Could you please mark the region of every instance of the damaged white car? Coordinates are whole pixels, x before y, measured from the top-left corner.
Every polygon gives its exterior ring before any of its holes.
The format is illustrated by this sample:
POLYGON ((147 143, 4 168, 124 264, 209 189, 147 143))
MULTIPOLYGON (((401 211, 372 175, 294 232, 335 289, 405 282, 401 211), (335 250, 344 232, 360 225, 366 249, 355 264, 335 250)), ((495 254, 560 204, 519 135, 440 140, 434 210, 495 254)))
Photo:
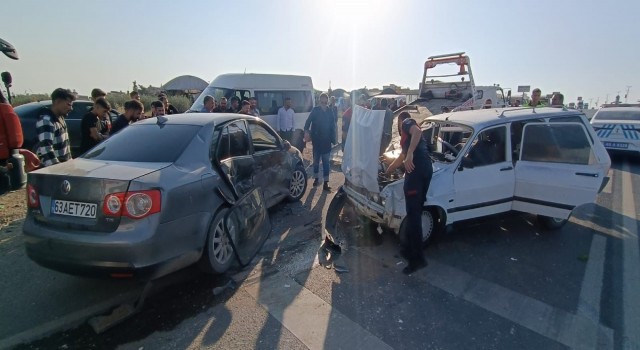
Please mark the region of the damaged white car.
MULTIPOLYGON (((434 172, 424 204, 422 219, 423 239, 425 243, 439 230, 459 221, 511 211, 518 211, 537 215, 541 225, 548 229, 558 229, 564 225, 574 209, 582 204, 591 203, 609 180, 606 176, 611 163, 609 156, 585 116, 579 111, 554 108, 508 108, 457 112, 428 117, 420 123, 431 155, 434 172)), ((357 107, 354 111, 345 147, 342 168, 345 175, 345 183, 333 199, 337 202, 349 200, 359 215, 381 226, 400 232, 406 215, 403 188, 404 169, 400 169, 390 177, 384 177, 384 171, 400 151, 398 134, 386 153, 381 156, 377 155, 382 129, 380 111, 371 111, 357 107)), ((329 230, 333 220, 328 217, 326 226, 329 230)))

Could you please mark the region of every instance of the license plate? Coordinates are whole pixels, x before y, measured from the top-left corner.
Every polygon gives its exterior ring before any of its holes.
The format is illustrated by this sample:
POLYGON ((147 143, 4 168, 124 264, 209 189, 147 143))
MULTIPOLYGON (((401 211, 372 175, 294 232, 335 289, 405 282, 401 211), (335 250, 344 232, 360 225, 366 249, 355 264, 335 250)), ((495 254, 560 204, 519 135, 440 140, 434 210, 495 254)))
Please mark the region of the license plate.
POLYGON ((88 218, 95 218, 97 210, 97 204, 91 203, 86 203, 70 201, 58 200, 52 200, 51 211, 53 214, 69 216, 88 218))
POLYGON ((627 149, 628 147, 628 143, 612 142, 604 142, 604 146, 607 147, 612 148, 616 148, 627 149))

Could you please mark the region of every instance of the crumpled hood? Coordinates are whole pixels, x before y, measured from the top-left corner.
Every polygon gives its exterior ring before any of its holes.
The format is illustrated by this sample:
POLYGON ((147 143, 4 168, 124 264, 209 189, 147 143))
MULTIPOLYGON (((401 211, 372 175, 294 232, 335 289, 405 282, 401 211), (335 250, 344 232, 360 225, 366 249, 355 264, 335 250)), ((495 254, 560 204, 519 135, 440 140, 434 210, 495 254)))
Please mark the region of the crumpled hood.
POLYGON ((344 154, 342 164, 342 170, 347 180, 355 186, 364 188, 373 193, 379 193, 378 181, 379 159, 378 155, 380 147, 385 110, 369 110, 359 106, 354 107, 348 133, 345 143, 344 154))

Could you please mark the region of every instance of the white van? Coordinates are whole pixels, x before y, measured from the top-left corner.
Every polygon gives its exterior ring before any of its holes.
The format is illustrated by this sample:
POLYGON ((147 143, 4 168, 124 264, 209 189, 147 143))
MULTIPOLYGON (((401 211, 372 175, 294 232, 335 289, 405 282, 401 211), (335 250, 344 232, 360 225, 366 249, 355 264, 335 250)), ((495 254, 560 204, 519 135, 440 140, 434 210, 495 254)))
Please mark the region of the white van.
POLYGON ((305 76, 269 74, 259 74, 250 73, 246 74, 225 74, 217 76, 191 106, 190 111, 200 111, 204 105, 203 101, 205 96, 210 95, 218 101, 223 97, 229 98, 236 96, 242 100, 256 97, 262 119, 275 129, 279 130, 277 116, 278 109, 283 106, 285 98, 290 97, 295 114, 294 121, 294 136, 292 144, 300 149, 297 139, 302 143, 304 125, 308 116, 314 105, 314 91, 311 77, 305 76))

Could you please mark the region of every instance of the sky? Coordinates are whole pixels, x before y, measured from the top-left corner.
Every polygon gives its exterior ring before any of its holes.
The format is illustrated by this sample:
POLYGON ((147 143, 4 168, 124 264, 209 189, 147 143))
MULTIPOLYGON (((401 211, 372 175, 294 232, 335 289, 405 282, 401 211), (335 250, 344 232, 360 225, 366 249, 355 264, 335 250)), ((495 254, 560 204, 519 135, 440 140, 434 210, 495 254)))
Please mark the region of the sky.
POLYGON ((247 0, 234 2, 207 0, 156 1, 140 0, 59 0, 53 1, 3 0, 0 37, 14 45, 20 57, 17 62, 0 56, 0 71, 12 72, 14 94, 49 93, 57 87, 71 88, 87 96, 95 86, 107 91, 129 91, 134 80, 139 84, 158 86, 180 75, 194 75, 209 82, 223 73, 265 73, 310 75, 316 89, 378 87, 392 83, 416 89, 422 77, 424 61, 430 56, 463 51, 469 55, 476 85, 494 85, 516 89, 519 84, 542 88, 543 94, 559 91, 565 95, 565 103, 576 101, 578 96, 593 104, 612 100, 619 91, 623 101, 627 86, 631 86, 627 100, 635 103, 640 97, 640 0, 548 0, 527 1, 461 0, 452 1, 420 0, 247 0))

